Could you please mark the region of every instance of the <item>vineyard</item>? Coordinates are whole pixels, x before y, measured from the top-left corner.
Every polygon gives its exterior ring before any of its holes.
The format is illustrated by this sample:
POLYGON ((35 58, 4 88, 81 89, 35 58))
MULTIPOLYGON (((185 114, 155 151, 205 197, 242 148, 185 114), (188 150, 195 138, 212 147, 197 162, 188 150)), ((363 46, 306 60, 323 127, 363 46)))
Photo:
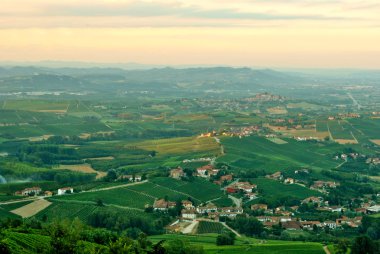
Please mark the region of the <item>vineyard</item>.
POLYGON ((200 221, 198 225, 197 232, 199 234, 217 233, 220 234, 224 228, 224 227, 221 223, 217 222, 204 221, 200 221))
POLYGON ((188 196, 181 194, 163 186, 157 185, 153 183, 149 182, 146 183, 127 187, 127 189, 135 191, 157 198, 163 198, 167 196, 169 200, 175 201, 180 199, 181 200, 187 199, 189 197, 188 196))
POLYGON ((55 197, 51 200, 66 200, 79 201, 92 202, 96 202, 100 200, 105 204, 110 204, 127 207, 144 209, 146 204, 152 205, 154 201, 153 197, 130 190, 126 188, 116 188, 118 189, 113 189, 94 192, 84 192, 77 194, 66 195, 55 197))
POLYGON ((24 254, 37 253, 41 253, 49 247, 49 243, 50 239, 48 236, 37 235, 33 234, 28 234, 13 232, 8 232, 6 235, 8 238, 7 244, 8 243, 12 253, 24 254))
POLYGON ((125 209, 112 206, 97 206, 93 204, 86 204, 66 202, 55 202, 44 210, 39 213, 34 217, 41 220, 53 221, 56 219, 72 219, 77 218, 83 222, 87 224, 89 216, 96 212, 103 212, 112 211, 121 214, 126 217, 150 216, 142 211, 134 209, 125 209))
POLYGON ((186 194, 201 202, 207 201, 221 197, 224 194, 220 191, 220 187, 206 180, 202 179, 196 179, 190 182, 183 181, 177 180, 170 178, 155 178, 150 181, 158 185, 178 191, 186 194))

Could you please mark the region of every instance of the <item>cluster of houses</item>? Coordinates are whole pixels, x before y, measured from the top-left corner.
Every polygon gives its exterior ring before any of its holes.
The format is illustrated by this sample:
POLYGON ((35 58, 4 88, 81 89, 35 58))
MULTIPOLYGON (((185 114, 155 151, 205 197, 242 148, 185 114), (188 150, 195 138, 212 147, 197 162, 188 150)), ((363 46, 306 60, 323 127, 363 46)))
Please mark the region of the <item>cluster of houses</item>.
MULTIPOLYGON (((181 217, 180 219, 185 221, 190 220, 194 220, 201 217, 205 217, 219 222, 219 218, 222 217, 234 218, 238 215, 243 213, 243 209, 236 207, 218 207, 212 203, 208 203, 197 206, 194 206, 193 202, 187 200, 183 200, 182 203, 181 217)), ((176 207, 176 202, 168 201, 164 199, 159 199, 154 202, 153 207, 154 211, 166 212, 170 209, 176 207)))
POLYGON ((249 182, 236 182, 229 185, 225 188, 226 192, 230 194, 236 193, 243 192, 246 197, 250 200, 257 198, 256 192, 257 190, 257 185, 253 184, 252 184, 249 182))
MULTIPOLYGON (((17 196, 27 196, 25 197, 32 196, 42 196, 40 195, 48 196, 52 196, 54 193, 51 191, 44 191, 44 193, 40 187, 32 187, 30 188, 26 188, 20 191, 16 191, 15 194, 17 196)), ((57 195, 59 195, 70 194, 74 192, 74 189, 70 187, 66 187, 64 188, 59 188, 57 191, 57 195)))
POLYGON ((261 130, 261 126, 257 125, 253 125, 251 126, 241 127, 237 127, 231 128, 222 132, 221 135, 225 136, 229 136, 231 137, 235 136, 240 137, 246 137, 250 136, 255 133, 259 132, 261 130))
MULTIPOLYGON (((193 176, 209 179, 210 177, 217 176, 220 170, 215 168, 214 167, 213 165, 209 164, 204 166, 197 168, 193 176)), ((184 170, 180 167, 173 169, 170 170, 170 174, 169 175, 171 178, 178 179, 178 180, 186 176, 184 170)), ((216 181, 221 181, 221 183, 217 182, 214 183, 221 185, 224 181, 231 181, 232 179, 232 175, 228 175, 226 176, 221 176, 219 180, 216 181)))
POLYGON ((142 176, 140 175, 122 175, 118 177, 118 180, 128 180, 130 182, 141 182, 142 180, 142 176))
POLYGON ((328 118, 326 119, 331 120, 341 119, 350 118, 360 118, 361 116, 360 114, 356 113, 340 113, 336 116, 328 116, 328 118))

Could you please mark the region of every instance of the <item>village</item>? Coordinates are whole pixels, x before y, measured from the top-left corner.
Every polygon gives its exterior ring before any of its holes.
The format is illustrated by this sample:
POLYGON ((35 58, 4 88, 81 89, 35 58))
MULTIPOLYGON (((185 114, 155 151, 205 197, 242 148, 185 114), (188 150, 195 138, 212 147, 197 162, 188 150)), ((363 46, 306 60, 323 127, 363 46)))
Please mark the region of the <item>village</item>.
MULTIPOLYGON (((196 169, 194 176, 211 180, 217 176, 218 180, 213 180, 213 183, 221 186, 221 190, 225 192, 228 197, 232 199, 233 205, 228 207, 218 206, 211 202, 196 204, 190 200, 181 200, 181 206, 182 210, 177 221, 166 228, 170 231, 189 233, 193 232, 196 224, 200 221, 206 221, 221 222, 224 226, 226 221, 235 220, 238 216, 249 217, 254 217, 264 225, 264 227, 270 230, 274 227, 279 227, 285 230, 337 230, 349 227, 357 229, 360 225, 364 214, 372 214, 380 212, 380 205, 373 201, 369 200, 365 201, 361 199, 359 207, 352 209, 347 206, 330 205, 328 201, 324 200, 324 195, 329 193, 329 190, 337 188, 340 184, 339 182, 317 180, 308 188, 320 192, 322 196, 311 196, 298 201, 300 205, 271 207, 264 203, 253 203, 247 206, 246 204, 251 202, 260 197, 259 186, 246 181, 242 181, 232 174, 217 175, 221 171, 215 168, 211 165, 207 165, 196 169), (320 220, 302 220, 300 214, 306 210, 311 209, 316 213, 331 213, 330 219, 320 220)), ((153 205, 153 210, 157 212, 166 212, 177 207, 178 202, 161 199, 157 199, 153 205)), ((286 177, 279 171, 266 176, 267 179, 280 182, 287 185, 296 184, 305 185, 294 178, 286 177)), ((186 177, 184 170, 180 167, 170 170, 170 177, 176 179, 182 179, 186 177)), ((294 174, 308 173, 307 169, 296 170, 294 174)))

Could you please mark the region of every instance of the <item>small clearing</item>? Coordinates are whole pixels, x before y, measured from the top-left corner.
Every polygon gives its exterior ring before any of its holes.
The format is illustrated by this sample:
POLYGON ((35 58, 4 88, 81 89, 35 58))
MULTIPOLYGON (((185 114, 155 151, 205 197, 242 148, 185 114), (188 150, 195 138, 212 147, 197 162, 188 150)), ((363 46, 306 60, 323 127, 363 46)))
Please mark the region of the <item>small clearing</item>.
POLYGON ((96 177, 97 179, 105 176, 106 174, 106 172, 102 172, 94 170, 90 164, 76 164, 74 165, 61 165, 57 168, 60 169, 65 169, 78 172, 87 173, 93 173, 98 175, 96 177))
POLYGON ((333 140, 340 144, 358 144, 357 140, 351 139, 335 139, 333 140))
POLYGON ((52 204, 52 203, 44 199, 39 199, 27 205, 26 205, 11 211, 11 212, 20 216, 23 218, 27 218, 33 216, 39 212, 43 210, 52 204))
POLYGON ((280 145, 283 144, 287 144, 288 142, 279 138, 267 138, 268 140, 272 142, 280 145))
POLYGON ((375 144, 378 145, 380 145, 380 139, 371 139, 370 141, 375 144))

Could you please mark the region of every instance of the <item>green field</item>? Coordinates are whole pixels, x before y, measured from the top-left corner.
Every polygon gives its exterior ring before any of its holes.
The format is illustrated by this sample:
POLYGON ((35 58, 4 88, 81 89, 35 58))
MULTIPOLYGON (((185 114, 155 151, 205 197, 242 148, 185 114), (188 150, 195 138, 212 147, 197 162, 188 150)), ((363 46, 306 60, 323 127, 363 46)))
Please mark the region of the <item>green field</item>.
POLYGON ((203 179, 198 178, 191 182, 182 181, 169 178, 156 178, 149 180, 153 183, 188 195, 194 199, 199 202, 205 202, 211 200, 216 199, 224 195, 220 189, 220 187, 210 182, 203 179))
POLYGON ((219 162, 223 162, 235 167, 251 169, 263 169, 269 172, 272 172, 285 169, 291 167, 310 167, 318 169, 329 169, 338 165, 338 163, 332 159, 331 154, 340 149, 339 145, 327 145, 305 142, 301 142, 291 139, 285 139, 288 143, 280 145, 273 143, 265 138, 251 136, 253 137, 246 137, 241 139, 237 138, 222 138, 222 144, 224 145, 226 154, 218 159, 219 162))
POLYGON ((260 240, 252 238, 243 237, 236 240, 234 246, 216 246, 216 234, 190 236, 178 235, 172 235, 165 235, 153 236, 149 237, 153 242, 157 242, 161 240, 172 240, 179 239, 190 242, 191 244, 203 246, 206 253, 214 254, 219 253, 224 253, 228 254, 233 253, 239 254, 240 253, 249 253, 256 254, 254 253, 265 254, 269 253, 282 254, 294 254, 292 253, 301 254, 324 254, 323 246, 319 243, 299 242, 278 241, 272 240, 260 240))
POLYGON ((321 193, 296 184, 284 184, 280 182, 274 180, 262 178, 255 179, 251 179, 252 183, 256 184, 259 191, 260 196, 271 199, 279 199, 283 197, 293 197, 299 199, 304 199, 311 196, 320 196, 321 193))
POLYGON ((154 201, 154 197, 146 195, 130 190, 127 188, 119 188, 115 189, 105 190, 93 192, 84 192, 76 194, 58 196, 51 198, 52 200, 65 201, 65 200, 69 202, 71 201, 75 202, 94 203, 100 200, 104 203, 110 205, 115 205, 123 207, 135 208, 142 209, 147 205, 152 205, 154 201))
POLYGON ((113 206, 97 206, 94 204, 90 204, 70 202, 60 202, 54 201, 53 204, 34 216, 39 219, 44 219, 48 221, 53 221, 57 219, 71 219, 78 218, 83 222, 87 224, 89 216, 96 212, 105 212, 109 211, 116 212, 124 216, 128 217, 145 216, 150 216, 142 211, 134 209, 129 209, 121 208, 113 206))

